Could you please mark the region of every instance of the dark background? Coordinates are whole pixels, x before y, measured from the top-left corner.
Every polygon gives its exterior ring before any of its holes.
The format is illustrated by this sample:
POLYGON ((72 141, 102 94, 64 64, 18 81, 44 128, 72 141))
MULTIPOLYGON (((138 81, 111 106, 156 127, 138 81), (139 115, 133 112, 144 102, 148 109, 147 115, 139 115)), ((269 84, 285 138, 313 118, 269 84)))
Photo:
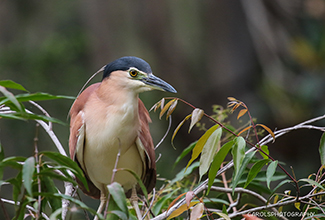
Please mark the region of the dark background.
MULTIPOLYGON (((258 122, 266 125, 273 130, 284 128, 325 113, 325 77, 324 73, 325 61, 325 0, 298 0, 292 1, 272 0, 212 1, 178 0, 154 1, 150 0, 70 1, 2 0, 0 4, 0 80, 9 79, 21 84, 32 93, 40 91, 58 95, 76 96, 83 85, 91 75, 104 65, 122 56, 129 55, 141 57, 150 63, 154 73, 175 87, 179 91, 176 95, 211 114, 213 103, 226 107, 227 97, 232 96, 245 102, 258 122)), ((279 139, 273 144, 269 146, 271 155, 293 167, 298 179, 318 170, 319 164, 318 145, 321 132, 317 131, 304 130, 294 132, 279 139)), ((0 119, 0 140, 5 150, 6 156, 33 156, 33 140, 35 132, 35 123, 0 119)), ((180 130, 175 140, 176 151, 170 144, 171 134, 158 149, 157 154, 163 154, 157 164, 160 177, 171 178, 186 164, 186 159, 174 170, 170 170, 176 157, 190 143, 200 137, 203 133, 194 128, 190 135, 185 128, 180 130)), ((67 114, 73 100, 56 100, 39 103, 54 117, 66 122, 67 114)), ((168 123, 164 120, 159 121, 157 113, 150 113, 153 120, 151 127, 154 142, 158 143, 165 131, 168 123)), ((156 91, 140 95, 148 109, 161 98, 170 94, 156 91)), ((173 115, 172 130, 192 110, 187 106, 179 105, 173 115)), ((64 147, 68 150, 68 126, 54 125, 54 130, 64 147)), ((39 145, 40 150, 57 150, 45 133, 41 131, 39 145)), ((99 81, 102 76, 98 76, 92 82, 99 81)))

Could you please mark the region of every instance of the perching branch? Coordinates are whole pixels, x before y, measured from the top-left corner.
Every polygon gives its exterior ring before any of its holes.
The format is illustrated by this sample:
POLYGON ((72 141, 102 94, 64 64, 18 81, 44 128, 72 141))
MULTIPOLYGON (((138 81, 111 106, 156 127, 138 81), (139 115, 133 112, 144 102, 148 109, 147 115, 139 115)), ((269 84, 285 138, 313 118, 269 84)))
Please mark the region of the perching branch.
MULTIPOLYGON (((304 200, 309 199, 318 195, 325 195, 325 192, 318 193, 312 194, 317 187, 315 186, 310 192, 310 193, 305 196, 301 197, 294 197, 290 200, 286 201, 281 201, 281 205, 280 203, 266 205, 254 208, 229 215, 229 217, 234 217, 242 215, 248 213, 282 206, 295 203, 295 202, 304 200)), ((276 139, 283 135, 294 130, 303 129, 313 129, 317 130, 324 131, 325 129, 324 127, 318 127, 309 124, 325 119, 325 115, 324 115, 306 121, 292 127, 287 128, 279 130, 274 133, 276 139)), ((160 220, 168 218, 171 214, 173 212, 178 209, 181 205, 185 204, 185 197, 173 205, 169 210, 168 210, 151 219, 154 220, 160 220)), ((197 187, 192 191, 197 195, 207 189, 208 179, 206 179, 197 187)), ((229 162, 223 167, 219 169, 216 176, 217 176, 233 167, 233 159, 229 162)), ((273 137, 270 135, 268 135, 260 141, 260 145, 264 145, 273 141, 273 137)), ((251 148, 244 153, 247 154, 256 150, 255 148, 251 148)), ((231 189, 224 189, 224 190, 232 192, 231 189)), ((324 184, 325 180, 324 180, 319 183, 324 184)), ((235 190, 240 190, 240 188, 236 188, 235 190)), ((263 199, 264 203, 266 200, 264 197, 263 199)))

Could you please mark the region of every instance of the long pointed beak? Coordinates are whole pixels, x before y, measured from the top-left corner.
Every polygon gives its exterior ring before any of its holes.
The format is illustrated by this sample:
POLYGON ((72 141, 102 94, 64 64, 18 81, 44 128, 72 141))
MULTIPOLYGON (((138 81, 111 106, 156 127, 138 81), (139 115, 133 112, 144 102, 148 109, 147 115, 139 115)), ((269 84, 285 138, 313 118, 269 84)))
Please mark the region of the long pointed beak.
POLYGON ((152 74, 149 74, 148 77, 142 79, 141 81, 150 86, 151 88, 163 91, 165 91, 173 93, 177 93, 177 91, 169 84, 161 79, 157 77, 152 74))

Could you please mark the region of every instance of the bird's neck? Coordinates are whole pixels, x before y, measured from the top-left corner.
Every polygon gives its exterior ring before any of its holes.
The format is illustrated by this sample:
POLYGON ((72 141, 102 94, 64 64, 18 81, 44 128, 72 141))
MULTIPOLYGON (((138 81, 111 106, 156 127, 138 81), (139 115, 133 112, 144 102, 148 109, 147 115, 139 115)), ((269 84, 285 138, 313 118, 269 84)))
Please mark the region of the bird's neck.
POLYGON ((102 82, 97 92, 97 94, 98 98, 102 101, 108 106, 114 106, 119 110, 124 111, 127 113, 129 111, 138 112, 138 97, 139 95, 133 91, 120 85, 120 84, 110 81, 110 79, 107 79, 102 82))

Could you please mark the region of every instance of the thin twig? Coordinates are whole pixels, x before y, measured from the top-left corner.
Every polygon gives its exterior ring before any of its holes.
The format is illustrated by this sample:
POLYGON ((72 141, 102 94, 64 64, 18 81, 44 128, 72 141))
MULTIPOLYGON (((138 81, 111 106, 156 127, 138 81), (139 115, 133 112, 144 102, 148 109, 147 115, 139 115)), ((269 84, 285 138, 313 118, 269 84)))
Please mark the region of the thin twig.
MULTIPOLYGON (((34 156, 36 164, 36 172, 39 173, 40 173, 40 164, 38 152, 38 147, 37 145, 38 141, 38 137, 39 125, 40 124, 36 123, 35 135, 34 140, 34 156)), ((36 220, 39 219, 41 210, 41 195, 39 195, 38 198, 38 208, 36 214, 36 220)), ((41 193, 41 181, 39 175, 37 175, 37 181, 38 189, 38 193, 41 193)))
POLYGON ((158 148, 165 139, 167 136, 170 130, 172 123, 172 119, 171 115, 167 118, 169 118, 169 124, 166 132, 162 138, 159 142, 160 143, 157 143, 156 147, 155 145, 155 150, 158 148))
MULTIPOLYGON (((120 147, 119 148, 119 149, 117 154, 115 163, 112 174, 111 181, 111 185, 114 181, 115 175, 116 175, 118 162, 121 154, 121 147, 120 147)), ((107 212, 109 204, 110 197, 110 193, 108 192, 106 203, 104 214, 104 218, 106 219, 108 212, 107 212)), ((120 146, 121 146, 121 142, 119 138, 118 140, 119 142, 119 146, 120 146)))

